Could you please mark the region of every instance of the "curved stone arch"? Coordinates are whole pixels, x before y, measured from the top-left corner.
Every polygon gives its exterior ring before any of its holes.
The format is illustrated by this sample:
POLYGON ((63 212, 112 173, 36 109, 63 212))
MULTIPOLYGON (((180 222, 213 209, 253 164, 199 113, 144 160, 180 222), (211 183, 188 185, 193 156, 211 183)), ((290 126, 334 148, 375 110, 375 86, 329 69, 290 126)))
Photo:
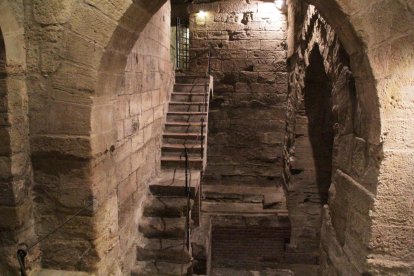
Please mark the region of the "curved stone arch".
MULTIPOLYGON (((117 197, 114 154, 116 138, 115 112, 113 102, 122 81, 128 55, 138 39, 141 32, 166 0, 108 1, 92 1, 71 2, 56 1, 60 4, 51 17, 48 1, 39 1, 33 8, 34 18, 38 25, 59 25, 65 30, 61 42, 65 50, 53 57, 53 51, 46 53, 45 57, 57 62, 57 66, 41 67, 41 74, 51 79, 53 87, 59 87, 53 98, 48 104, 51 110, 46 118, 48 129, 37 131, 38 122, 33 122, 34 133, 31 139, 35 170, 34 174, 40 181, 36 184, 41 189, 43 179, 50 187, 61 190, 61 194, 52 195, 46 194, 45 198, 52 197, 51 203, 47 202, 37 210, 39 216, 48 215, 47 208, 56 208, 60 211, 51 216, 61 220, 77 212, 87 205, 80 218, 73 219, 68 225, 68 229, 60 229, 58 234, 41 243, 43 264, 56 269, 90 271, 98 275, 121 274, 122 269, 129 270, 119 262, 124 252, 120 252, 117 197), (63 251, 56 251, 55 244, 62 244, 66 237, 71 237, 71 242, 64 245, 63 251), (71 227, 82 228, 84 233, 72 233, 71 227), (67 258, 67 252, 80 258, 67 258)), ((48 221, 40 225, 41 228, 54 228, 48 221)), ((37 196, 43 197, 44 193, 37 196)))
MULTIPOLYGON (((353 74, 349 67, 349 58, 339 41, 338 37, 334 31, 313 7, 309 7, 305 17, 299 44, 296 52, 291 58, 291 65, 289 105, 296 111, 303 107, 305 100, 306 80, 310 64, 311 57, 319 53, 323 72, 332 86, 331 97, 331 105, 335 124, 336 122, 331 174, 334 180, 330 187, 329 205, 333 214, 333 222, 335 227, 340 228, 341 221, 337 219, 335 207, 339 197, 350 198, 342 189, 335 198, 337 171, 343 170, 347 173, 353 174, 349 167, 343 168, 343 164, 349 164, 352 151, 340 152, 350 139, 352 144, 354 137, 365 135, 358 125, 359 118, 356 114, 359 104, 355 91, 353 74)), ((299 237, 307 235, 301 232, 301 225, 292 225, 292 243, 297 244, 306 244, 306 240, 301 241, 299 237)), ((344 235, 337 229, 331 226, 329 230, 339 248, 344 247, 344 235)), ((323 215, 324 224, 332 225, 332 219, 328 213, 323 215)), ((295 126, 296 115, 292 115, 288 122, 288 130, 293 131, 289 126, 295 126)), ((295 138, 291 135, 286 145, 295 145, 295 138)), ((319 225, 314 225, 315 234, 320 232, 319 225)), ((295 158, 298 163, 304 163, 298 154, 295 158)), ((326 236, 326 231, 322 230, 322 245, 326 236)), ((365 209, 364 214, 368 217, 369 209, 365 209)), ((293 211, 292 215, 300 215, 293 211)), ((327 187, 322 187, 325 193, 327 187)), ((370 180, 375 183, 376 178, 370 180)), ((348 205, 342 208, 347 209, 348 205)), ((318 250, 317 246, 314 251, 318 250)))
MULTIPOLYGON (((127 9, 119 20, 119 24, 112 34, 110 40, 106 46, 99 65, 95 93, 95 102, 99 105, 110 102, 117 90, 121 85, 128 56, 132 48, 138 39, 140 34, 151 18, 167 0, 158 0, 154 1, 144 0, 136 1, 127 9)), ((92 140, 92 150, 93 154, 105 151, 115 144, 115 135, 116 127, 114 121, 114 111, 109 108, 104 111, 101 109, 95 109, 96 112, 92 112, 92 133, 101 136, 100 133, 105 137, 106 145, 96 140, 92 140), (93 123, 99 121, 107 121, 104 127, 98 124, 93 123)))
MULTIPOLYGON (((2 57, 3 58, 1 72, 3 77, 0 81, 0 112, 1 116, 0 129, 1 147, 0 152, 0 175, 1 195, 0 204, 2 221, 0 223, 1 235, 9 237, 9 241, 2 244, 0 248, 0 274, 8 275, 18 273, 16 268, 18 265, 15 255, 19 246, 29 240, 34 240, 36 236, 33 222, 31 194, 32 184, 28 132, 29 134, 28 111, 28 98, 26 84, 26 54, 24 25, 18 17, 24 7, 11 1, 3 0, 0 3, 0 28, 2 57)), ((37 267, 38 254, 34 253, 28 260, 28 269, 37 267)))
MULTIPOLYGON (((352 217, 361 228, 363 224, 369 231, 363 238, 365 257, 359 260, 355 257, 349 258, 352 263, 371 273, 399 273, 408 274, 414 266, 412 245, 404 246, 395 241, 403 239, 409 242, 412 234, 408 233, 413 221, 409 215, 411 207, 399 202, 410 202, 413 173, 405 168, 413 166, 411 149, 412 143, 401 137, 413 137, 414 131, 409 114, 413 114, 412 93, 407 92, 414 87, 412 76, 414 30, 406 29, 414 23, 412 4, 397 1, 393 2, 367 1, 363 3, 340 0, 310 0, 306 2, 314 5, 335 31, 350 57, 351 68, 355 79, 356 93, 358 104, 356 116, 359 116, 360 127, 365 127, 360 138, 355 141, 358 149, 351 153, 361 160, 357 167, 367 165, 365 172, 370 180, 359 186, 369 207, 365 206, 370 213, 369 218, 365 221, 356 215, 352 217), (388 210, 388 206, 398 206, 398 213, 388 210), (395 175, 398 170, 399 176, 395 175)), ((347 182, 357 187, 360 183, 360 176, 346 178, 347 182)), ((334 236, 327 227, 322 230, 334 236)))
MULTIPOLYGON (((319 1, 321 0, 307 0, 308 3, 314 5, 323 18, 336 33, 350 60, 350 67, 354 76, 361 109, 364 110, 363 118, 361 118, 368 126, 361 136, 370 143, 377 145, 381 144, 380 102, 375 80, 370 60, 364 48, 364 41, 359 37, 350 21, 348 16, 340 5, 341 1, 335 0, 319 1)), ((349 9, 348 13, 354 12, 349 9)))

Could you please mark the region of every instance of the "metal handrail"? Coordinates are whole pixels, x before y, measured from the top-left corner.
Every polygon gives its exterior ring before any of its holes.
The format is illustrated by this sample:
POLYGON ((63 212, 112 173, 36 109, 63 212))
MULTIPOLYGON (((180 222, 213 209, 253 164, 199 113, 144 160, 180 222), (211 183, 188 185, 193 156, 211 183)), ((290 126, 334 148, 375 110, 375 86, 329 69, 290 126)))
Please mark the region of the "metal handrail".
POLYGON ((212 45, 210 42, 208 45, 208 70, 207 72, 209 77, 211 74, 211 65, 212 49, 212 45))

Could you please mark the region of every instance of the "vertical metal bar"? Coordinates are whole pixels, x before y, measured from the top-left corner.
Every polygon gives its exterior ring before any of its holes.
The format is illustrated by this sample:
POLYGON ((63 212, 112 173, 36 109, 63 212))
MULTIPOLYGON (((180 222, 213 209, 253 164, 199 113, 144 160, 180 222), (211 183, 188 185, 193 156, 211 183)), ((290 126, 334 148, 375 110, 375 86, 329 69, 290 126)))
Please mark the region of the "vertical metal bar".
POLYGON ((176 69, 179 69, 179 28, 180 20, 178 16, 176 19, 176 69))
POLYGON ((211 44, 209 44, 208 53, 208 76, 212 75, 211 74, 211 46, 212 48, 211 44))
POLYGON ((201 123, 201 159, 205 158, 204 157, 204 117, 202 117, 200 121, 201 123))
POLYGON ((189 188, 188 181, 188 169, 189 165, 188 156, 188 150, 185 146, 184 152, 185 158, 185 194, 187 197, 189 188))
POLYGON ((190 248, 190 187, 188 174, 189 170, 189 165, 188 150, 189 149, 185 148, 185 194, 187 199, 187 203, 186 222, 186 246, 189 251, 190 248))

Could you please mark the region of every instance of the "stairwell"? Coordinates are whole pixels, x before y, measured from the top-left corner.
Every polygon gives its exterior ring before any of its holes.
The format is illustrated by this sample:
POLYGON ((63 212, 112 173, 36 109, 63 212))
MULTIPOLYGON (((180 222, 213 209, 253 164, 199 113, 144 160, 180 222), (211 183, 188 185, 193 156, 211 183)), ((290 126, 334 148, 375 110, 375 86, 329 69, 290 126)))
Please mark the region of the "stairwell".
POLYGON ((177 75, 176 80, 169 104, 163 135, 161 163, 161 173, 149 185, 150 193, 143 205, 143 216, 139 225, 139 231, 143 237, 137 247, 137 264, 132 272, 132 276, 159 275, 191 275, 192 258, 190 241, 191 229, 193 222, 191 216, 198 216, 199 190, 202 172, 205 168, 207 159, 207 135, 209 100, 213 90, 211 77, 187 76, 177 75))

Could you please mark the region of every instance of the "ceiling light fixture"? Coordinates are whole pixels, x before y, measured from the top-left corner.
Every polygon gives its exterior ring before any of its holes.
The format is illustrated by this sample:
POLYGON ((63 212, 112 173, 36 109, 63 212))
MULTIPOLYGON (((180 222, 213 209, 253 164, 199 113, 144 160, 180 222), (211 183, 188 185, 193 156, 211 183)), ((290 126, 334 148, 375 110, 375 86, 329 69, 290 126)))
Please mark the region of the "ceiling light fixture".
POLYGON ((197 16, 201 18, 205 18, 207 14, 205 11, 201 10, 197 13, 197 16))
POLYGON ((278 9, 281 10, 284 8, 284 0, 275 0, 275 4, 278 9))

